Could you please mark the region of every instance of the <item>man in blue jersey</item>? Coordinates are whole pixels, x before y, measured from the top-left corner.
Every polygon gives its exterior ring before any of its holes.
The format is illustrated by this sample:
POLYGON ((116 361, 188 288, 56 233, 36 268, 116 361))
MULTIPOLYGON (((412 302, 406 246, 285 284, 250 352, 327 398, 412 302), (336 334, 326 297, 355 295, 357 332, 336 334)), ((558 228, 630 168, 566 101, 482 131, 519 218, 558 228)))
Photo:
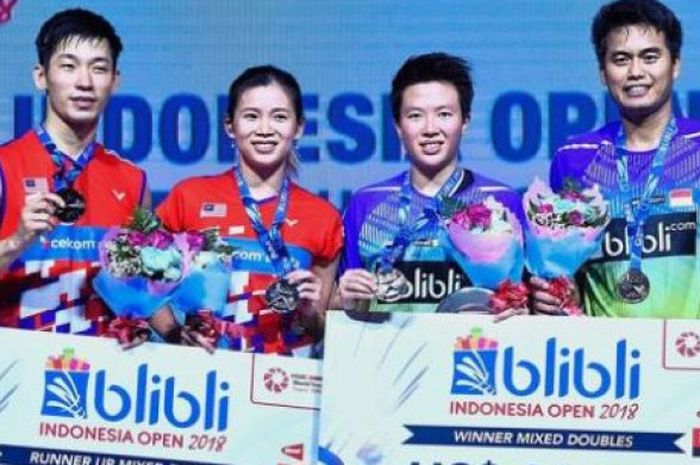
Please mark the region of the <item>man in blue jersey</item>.
POLYGON ((456 252, 441 233, 439 222, 425 219, 437 210, 440 199, 449 198, 471 203, 493 196, 513 212, 521 211, 519 195, 508 187, 458 166, 460 140, 469 127, 473 89, 469 66, 463 59, 443 53, 432 53, 409 58, 398 71, 392 83, 391 99, 394 122, 410 161, 409 170, 389 179, 361 189, 352 196, 344 216, 346 238, 341 277, 338 284, 339 305, 346 309, 364 308, 370 300, 376 310, 434 311, 438 303, 456 290, 470 285, 470 281, 457 262, 456 252))
MULTIPOLYGON (((577 281, 586 314, 597 316, 696 318, 700 315, 700 274, 697 257, 698 244, 697 211, 700 180, 700 122, 674 116, 672 106, 673 84, 680 74, 682 34, 681 24, 672 11, 657 0, 618 0, 602 7, 595 18, 592 27, 592 40, 598 59, 600 76, 618 107, 621 119, 590 133, 577 136, 557 151, 551 167, 551 185, 560 190, 566 178, 577 179, 587 186, 598 183, 611 208, 612 220, 605 232, 600 251, 581 268, 577 281)), ((535 312, 550 314, 560 314, 559 301, 549 294, 546 282, 533 277, 535 312)))

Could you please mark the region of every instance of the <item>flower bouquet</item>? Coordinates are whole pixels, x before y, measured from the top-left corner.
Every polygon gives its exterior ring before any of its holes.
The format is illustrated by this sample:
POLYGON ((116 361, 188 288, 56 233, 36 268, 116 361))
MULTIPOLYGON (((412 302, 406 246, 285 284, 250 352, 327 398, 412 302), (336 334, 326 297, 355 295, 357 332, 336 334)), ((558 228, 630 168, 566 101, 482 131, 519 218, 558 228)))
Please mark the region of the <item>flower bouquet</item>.
POLYGON ((94 289, 113 311, 117 318, 110 323, 109 335, 118 339, 123 344, 132 342, 137 338, 147 335, 149 331, 147 320, 160 308, 169 303, 172 292, 184 276, 185 270, 184 254, 185 246, 182 238, 173 235, 163 229, 159 220, 151 212, 137 208, 128 226, 109 229, 99 244, 99 252, 101 268, 93 282, 94 289))
POLYGON ((449 241, 459 253, 453 254, 474 285, 495 290, 504 280, 520 281, 523 261, 522 240, 522 229, 514 214, 491 196, 482 202, 465 205, 458 201, 449 199, 443 200, 441 216, 446 219, 446 227, 449 241))
POLYGON ((563 309, 569 314, 583 314, 571 297, 572 277, 582 264, 599 249, 603 231, 610 220, 608 208, 597 185, 583 190, 574 180, 567 179, 561 192, 555 194, 541 179, 536 178, 523 196, 523 204, 529 228, 526 232, 526 264, 532 274, 550 281, 550 292, 564 302, 563 309))
POLYGON ((216 344, 220 337, 227 334, 230 323, 222 319, 229 292, 230 280, 233 258, 234 248, 222 240, 216 228, 202 231, 188 231, 181 234, 186 244, 185 259, 187 265, 187 275, 173 292, 171 302, 173 309, 185 317, 185 324, 190 331, 198 332, 204 337, 216 344))

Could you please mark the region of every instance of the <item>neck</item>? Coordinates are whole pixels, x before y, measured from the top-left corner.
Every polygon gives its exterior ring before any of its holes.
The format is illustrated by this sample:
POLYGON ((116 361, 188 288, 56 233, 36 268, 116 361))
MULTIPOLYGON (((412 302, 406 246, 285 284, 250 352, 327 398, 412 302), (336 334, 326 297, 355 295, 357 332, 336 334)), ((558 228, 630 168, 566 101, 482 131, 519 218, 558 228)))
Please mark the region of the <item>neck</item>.
POLYGON ((656 149, 659 145, 665 129, 672 115, 670 100, 667 104, 658 111, 642 117, 638 116, 631 116, 623 115, 622 120, 626 141, 626 148, 631 151, 646 151, 656 149))
POLYGON ((411 182, 414 188, 424 195, 431 197, 435 196, 451 175, 456 168, 458 164, 456 157, 450 163, 443 167, 432 170, 426 170, 416 166, 412 165, 410 170, 411 182))
POLYGON ((240 164, 242 175, 247 184, 254 199, 260 200, 272 197, 278 195, 286 175, 286 167, 284 163, 278 167, 268 170, 253 169, 241 159, 240 164))
POLYGON ((70 126, 64 121, 50 113, 47 117, 44 123, 44 127, 59 150, 63 153, 74 159, 94 140, 98 123, 77 127, 70 126))

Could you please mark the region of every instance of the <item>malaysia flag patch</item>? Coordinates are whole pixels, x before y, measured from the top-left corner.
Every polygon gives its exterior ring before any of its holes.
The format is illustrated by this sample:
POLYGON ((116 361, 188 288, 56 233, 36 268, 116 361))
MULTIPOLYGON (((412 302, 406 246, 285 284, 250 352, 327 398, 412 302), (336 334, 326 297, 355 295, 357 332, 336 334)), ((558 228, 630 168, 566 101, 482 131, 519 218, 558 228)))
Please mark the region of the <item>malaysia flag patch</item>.
POLYGON ((49 191, 47 178, 41 177, 31 177, 27 178, 23 178, 23 182, 25 193, 28 194, 40 192, 47 192, 49 191))
POLYGON ((669 206, 672 208, 693 207, 693 193, 692 189, 683 188, 681 189, 674 189, 669 191, 669 206))
POLYGON ((205 202, 201 204, 200 213, 200 218, 222 218, 226 216, 227 211, 227 207, 225 203, 219 203, 205 202))

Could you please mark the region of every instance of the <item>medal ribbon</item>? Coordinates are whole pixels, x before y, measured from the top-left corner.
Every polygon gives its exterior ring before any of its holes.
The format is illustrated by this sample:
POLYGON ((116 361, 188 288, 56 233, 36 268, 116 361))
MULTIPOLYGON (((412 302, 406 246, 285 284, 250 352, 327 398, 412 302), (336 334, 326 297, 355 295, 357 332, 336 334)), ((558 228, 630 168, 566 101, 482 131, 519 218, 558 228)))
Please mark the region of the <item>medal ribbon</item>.
POLYGON ((386 273, 392 269, 395 262, 401 257, 408 246, 417 236, 419 232, 428 226, 437 218, 438 203, 441 198, 450 197, 454 194, 454 190, 461 184, 464 178, 465 171, 458 166, 439 190, 433 199, 433 205, 424 209, 424 213, 410 226, 409 221, 411 206, 411 201, 413 190, 410 178, 410 171, 406 171, 399 195, 399 203, 398 218, 399 230, 392 242, 384 247, 381 252, 377 265, 378 271, 386 273))
POLYGON ((644 224, 650 213, 651 207, 651 198, 660 181, 663 168, 663 164, 670 147, 672 139, 677 130, 676 121, 673 115, 665 127, 659 146, 656 150, 650 172, 645 182, 643 191, 635 208, 633 204, 632 194, 629 182, 629 158, 628 153, 625 149, 626 139, 622 125, 618 133, 615 144, 617 172, 624 207, 627 235, 631 241, 630 248, 630 261, 629 270, 641 272, 644 234, 644 224))
POLYGON ((58 149, 57 146, 43 126, 39 126, 36 130, 37 135, 40 141, 46 150, 50 155, 53 163, 59 169, 53 174, 54 187, 54 191, 57 192, 67 188, 72 188, 73 183, 94 156, 96 147, 95 141, 90 142, 75 159, 70 157, 58 149))
POLYGON ((237 164, 233 170, 234 176, 238 186, 246 213, 257 236, 259 242, 263 248, 279 276, 283 276, 297 268, 296 264, 284 243, 281 233, 281 227, 286 217, 289 200, 289 178, 285 177, 279 193, 277 206, 272 223, 269 229, 264 226, 257 201, 252 196, 249 188, 237 164))

